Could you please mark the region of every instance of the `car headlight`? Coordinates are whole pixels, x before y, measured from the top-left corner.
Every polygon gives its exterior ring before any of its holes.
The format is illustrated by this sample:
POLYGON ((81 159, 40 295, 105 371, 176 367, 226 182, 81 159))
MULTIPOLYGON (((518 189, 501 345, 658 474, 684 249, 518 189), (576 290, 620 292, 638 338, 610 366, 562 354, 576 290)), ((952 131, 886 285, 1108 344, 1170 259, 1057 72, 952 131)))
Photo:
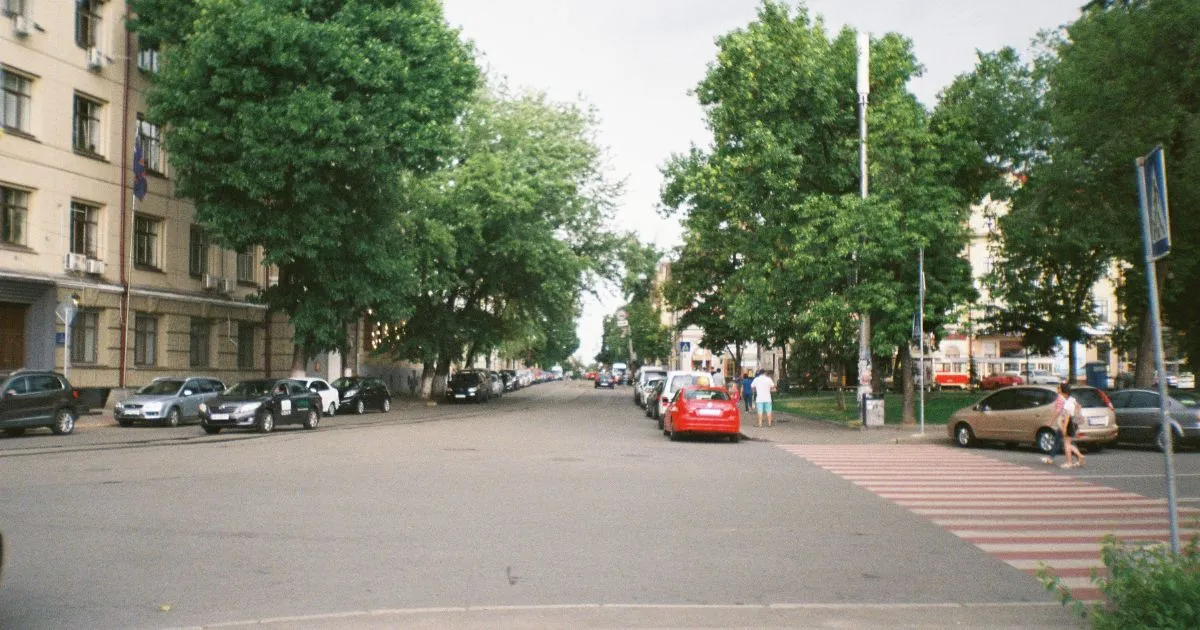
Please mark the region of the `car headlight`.
POLYGON ((163 402, 149 402, 143 405, 144 411, 152 413, 157 413, 162 411, 163 407, 163 402))
POLYGON ((198 406, 198 411, 201 413, 206 413, 208 412, 208 408, 206 404, 207 403, 200 403, 198 406))
POLYGON ((476 393, 478 388, 474 387, 470 387, 472 388, 468 388, 467 392, 471 394, 472 394, 476 393))
POLYGON ((359 390, 357 389, 350 389, 345 393, 345 397, 347 397, 347 398, 356 396, 359 392, 359 390))

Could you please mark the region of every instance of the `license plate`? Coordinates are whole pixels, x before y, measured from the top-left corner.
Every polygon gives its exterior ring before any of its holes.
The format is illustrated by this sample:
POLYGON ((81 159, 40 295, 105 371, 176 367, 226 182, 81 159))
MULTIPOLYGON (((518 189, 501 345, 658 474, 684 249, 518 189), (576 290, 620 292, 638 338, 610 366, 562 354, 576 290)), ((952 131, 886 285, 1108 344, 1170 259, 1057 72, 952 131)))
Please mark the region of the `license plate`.
POLYGON ((711 409, 706 408, 697 410, 697 415, 704 416, 718 416, 722 415, 721 411, 717 409, 711 409))
POLYGON ((124 414, 130 416, 140 416, 142 413, 140 409, 129 409, 124 411, 124 414))
POLYGON ((466 395, 462 394, 457 394, 456 393, 455 398, 461 398, 459 399, 466 398, 466 395))
POLYGON ((214 413, 210 415, 210 420, 227 420, 230 418, 229 414, 223 413, 214 413))
POLYGON ((1103 416, 1098 417, 1092 417, 1088 418, 1088 422, 1089 426, 1102 426, 1107 424, 1107 417, 1103 416))

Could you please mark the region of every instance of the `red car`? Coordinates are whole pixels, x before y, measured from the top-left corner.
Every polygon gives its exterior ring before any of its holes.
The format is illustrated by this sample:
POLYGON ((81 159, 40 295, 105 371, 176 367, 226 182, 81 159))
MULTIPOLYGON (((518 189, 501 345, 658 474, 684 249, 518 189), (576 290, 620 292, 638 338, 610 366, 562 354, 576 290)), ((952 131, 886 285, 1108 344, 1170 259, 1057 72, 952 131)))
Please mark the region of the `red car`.
POLYGON ((740 438, 740 414, 736 403, 725 389, 717 387, 693 386, 686 386, 679 389, 666 408, 663 419, 663 433, 675 441, 682 434, 725 435, 735 444, 740 438))
POLYGON ((1025 384, 1022 378, 1019 374, 1012 372, 1005 372, 997 374, 992 374, 984 377, 980 383, 980 387, 985 390, 993 390, 1011 386, 1025 384))

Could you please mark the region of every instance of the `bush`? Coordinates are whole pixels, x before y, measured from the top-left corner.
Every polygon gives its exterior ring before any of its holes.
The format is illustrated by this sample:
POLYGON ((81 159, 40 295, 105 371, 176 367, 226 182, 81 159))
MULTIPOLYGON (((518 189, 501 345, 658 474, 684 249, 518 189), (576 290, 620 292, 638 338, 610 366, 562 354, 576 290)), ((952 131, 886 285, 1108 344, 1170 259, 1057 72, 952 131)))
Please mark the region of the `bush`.
POLYGON ((1098 630, 1124 630, 1130 628, 1155 628, 1188 630, 1200 627, 1200 538, 1195 537, 1177 554, 1172 553, 1166 544, 1122 543, 1110 535, 1104 540, 1103 559, 1108 575, 1101 579, 1094 570, 1091 578, 1105 596, 1105 601, 1088 606, 1072 597, 1068 588, 1044 566, 1037 574, 1049 590, 1058 592, 1064 604, 1072 607, 1098 630))

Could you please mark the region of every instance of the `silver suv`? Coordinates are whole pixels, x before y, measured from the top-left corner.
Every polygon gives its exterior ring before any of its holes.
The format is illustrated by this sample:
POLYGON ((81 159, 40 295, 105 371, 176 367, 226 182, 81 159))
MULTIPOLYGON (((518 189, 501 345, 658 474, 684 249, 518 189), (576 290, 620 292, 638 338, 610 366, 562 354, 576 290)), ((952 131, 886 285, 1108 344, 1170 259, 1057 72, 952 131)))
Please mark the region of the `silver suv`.
POLYGON ((173 427, 179 425, 181 421, 198 421, 199 417, 198 407, 202 403, 224 392, 226 388, 223 382, 213 378, 201 377, 161 377, 155 379, 132 396, 114 405, 114 415, 120 426, 127 427, 138 421, 155 423, 173 427))

